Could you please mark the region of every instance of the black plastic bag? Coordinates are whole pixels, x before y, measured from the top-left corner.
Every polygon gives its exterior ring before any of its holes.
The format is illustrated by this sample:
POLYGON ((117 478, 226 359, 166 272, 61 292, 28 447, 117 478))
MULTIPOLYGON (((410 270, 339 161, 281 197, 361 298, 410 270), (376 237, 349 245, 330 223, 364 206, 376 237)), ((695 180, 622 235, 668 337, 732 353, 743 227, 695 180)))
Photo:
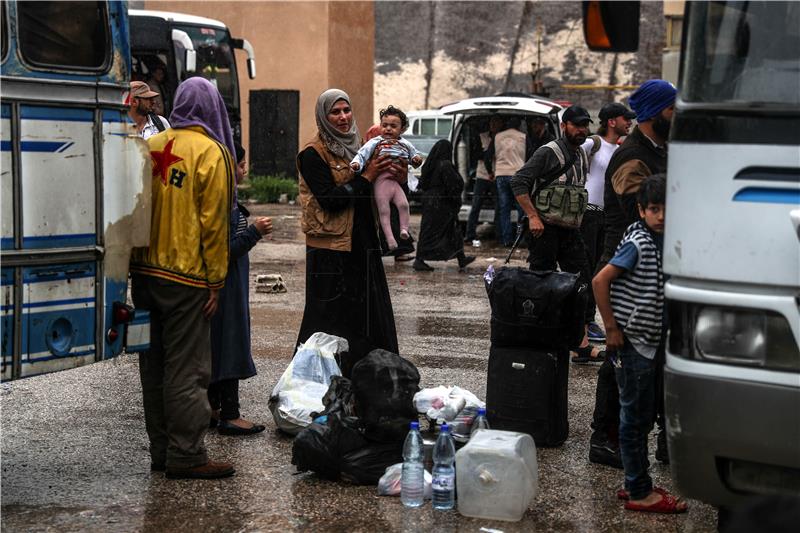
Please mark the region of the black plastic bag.
POLYGON ((564 349, 578 346, 583 336, 587 286, 578 281, 578 274, 549 271, 533 271, 522 268, 505 267, 498 270, 487 289, 492 313, 491 320, 491 341, 494 346, 515 347, 528 347, 564 349))
POLYGON ((296 466, 299 472, 312 471, 325 479, 338 480, 342 469, 342 458, 347 454, 365 447, 370 443, 363 435, 358 427, 358 420, 353 417, 342 417, 338 414, 330 414, 325 424, 313 423, 295 437, 292 450, 292 464, 296 466))
POLYGON ((311 414, 313 420, 320 416, 336 413, 346 417, 351 417, 355 416, 354 401, 354 395, 352 391, 352 385, 350 380, 341 376, 332 376, 329 387, 322 399, 324 410, 318 413, 315 412, 311 414))
POLYGON ((402 449, 402 442, 385 444, 372 443, 364 447, 352 451, 343 456, 341 462, 341 479, 349 483, 359 485, 376 485, 389 466, 403 462, 402 449))
POLYGON ((409 423, 418 419, 418 414, 413 404, 413 397, 419 390, 419 372, 413 364, 396 354, 380 349, 372 351, 354 366, 351 374, 352 388, 356 400, 355 409, 367 436, 370 440, 390 443, 403 441, 408 431, 409 423))

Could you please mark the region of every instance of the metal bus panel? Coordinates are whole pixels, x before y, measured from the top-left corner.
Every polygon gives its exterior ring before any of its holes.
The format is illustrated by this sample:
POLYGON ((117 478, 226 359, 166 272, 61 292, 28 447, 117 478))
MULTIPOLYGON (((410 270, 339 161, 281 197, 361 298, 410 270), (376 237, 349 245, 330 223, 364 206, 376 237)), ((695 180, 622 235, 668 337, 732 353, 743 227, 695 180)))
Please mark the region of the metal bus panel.
POLYGON ((11 106, 4 103, 1 107, 0 130, 1 139, 0 144, 0 238, 0 249, 14 249, 13 178, 11 123, 11 106))
MULTIPOLYGON (((103 224, 104 262, 103 267, 105 301, 103 358, 115 356, 122 352, 130 325, 117 325, 113 323, 113 302, 126 302, 127 293, 129 259, 132 248, 149 246, 150 235, 150 194, 152 178, 150 158, 146 143, 136 134, 134 125, 129 122, 125 113, 113 110, 103 110, 102 117, 103 224), (113 327, 119 336, 115 342, 109 343, 107 333, 113 327)), ((142 322, 137 329, 148 329, 145 337, 149 338, 149 317, 145 311, 137 311, 137 315, 142 322)), ((135 345, 140 349, 144 344, 136 340, 135 345)), ((128 345, 128 351, 137 351, 128 345)))
POLYGON ((96 284, 97 268, 94 262, 52 265, 23 268, 23 306, 22 351, 20 377, 31 376, 51 371, 77 367, 95 361, 96 351, 96 284))
POLYGON ((800 259, 798 237, 789 214, 800 206, 800 150, 793 145, 709 144, 673 142, 669 148, 667 195, 667 206, 680 206, 680 211, 668 211, 664 248, 664 269, 668 274, 682 278, 778 287, 800 287, 800 259), (743 171, 757 168, 794 170, 794 178, 789 174, 785 180, 765 179, 771 173, 752 173, 743 171))
POLYGON ((0 355, 1 359, 0 379, 4 381, 11 379, 13 370, 14 336, 14 308, 15 294, 14 285, 15 269, 11 268, 2 268, 2 273, 0 287, 0 336, 2 336, 2 351, 0 355))
POLYGON ((22 247, 26 249, 35 248, 53 248, 96 245, 95 211, 96 205, 93 123, 93 110, 22 105, 21 110, 21 177, 23 220, 22 247))

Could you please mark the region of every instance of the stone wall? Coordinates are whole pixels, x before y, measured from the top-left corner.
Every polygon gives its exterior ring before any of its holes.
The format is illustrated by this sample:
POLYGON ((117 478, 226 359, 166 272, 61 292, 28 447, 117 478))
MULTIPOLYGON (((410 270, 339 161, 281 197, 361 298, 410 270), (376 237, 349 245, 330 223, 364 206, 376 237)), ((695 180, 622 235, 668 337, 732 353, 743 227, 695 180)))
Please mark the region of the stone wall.
POLYGON ((375 8, 375 110, 392 103, 408 110, 434 108, 464 98, 491 95, 506 91, 531 92, 533 63, 540 63, 540 77, 551 98, 581 103, 590 110, 598 110, 606 101, 624 99, 632 91, 582 90, 566 90, 563 84, 616 85, 635 85, 660 75, 664 32, 663 8, 661 2, 641 2, 640 46, 638 53, 616 54, 590 52, 584 43, 581 16, 581 3, 576 1, 538 1, 488 2, 377 2, 375 8))

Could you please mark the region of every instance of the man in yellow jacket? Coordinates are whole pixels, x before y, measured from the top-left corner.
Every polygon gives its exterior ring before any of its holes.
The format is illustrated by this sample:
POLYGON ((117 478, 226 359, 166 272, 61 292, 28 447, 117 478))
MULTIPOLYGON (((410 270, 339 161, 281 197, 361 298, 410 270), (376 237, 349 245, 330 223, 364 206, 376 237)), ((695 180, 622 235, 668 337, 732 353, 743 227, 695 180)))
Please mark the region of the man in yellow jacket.
POLYGON ((148 138, 153 168, 152 191, 152 221, 149 247, 135 250, 131 262, 133 304, 151 312, 151 348, 139 355, 146 428, 150 440, 151 471, 165 471, 168 478, 210 479, 233 475, 233 464, 209 461, 203 444, 210 417, 207 390, 211 374, 210 319, 217 307, 217 295, 225 280, 228 262, 229 226, 234 178, 231 132, 223 100, 214 86, 203 78, 191 78, 178 86, 171 118, 173 128, 148 138))

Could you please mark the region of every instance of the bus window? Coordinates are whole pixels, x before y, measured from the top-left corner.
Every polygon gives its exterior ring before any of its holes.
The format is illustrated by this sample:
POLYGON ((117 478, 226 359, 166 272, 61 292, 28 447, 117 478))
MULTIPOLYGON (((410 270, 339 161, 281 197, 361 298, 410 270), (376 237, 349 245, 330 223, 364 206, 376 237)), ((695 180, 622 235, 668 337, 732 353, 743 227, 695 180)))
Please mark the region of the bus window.
POLYGON ((0 28, 2 32, 2 52, 0 55, 0 59, 5 60, 7 54, 8 48, 8 29, 6 15, 6 3, 2 1, 2 11, 1 15, 0 28))
POLYGON ((64 70, 102 70, 108 64, 109 34, 106 2, 63 1, 65 2, 17 2, 19 52, 23 60, 32 66, 64 70))
MULTIPOLYGON (((177 28, 187 33, 191 39, 197 54, 196 73, 185 73, 181 64, 179 71, 182 77, 197 75, 206 78, 216 86, 227 105, 238 109, 239 103, 239 97, 235 66, 235 59, 230 44, 230 38, 226 28, 202 27, 191 25, 176 25, 177 28)), ((180 51, 176 42, 176 57, 179 58, 184 56, 182 47, 180 51)))
POLYGON ((684 100, 692 102, 739 104, 766 104, 793 106, 800 104, 800 62, 797 52, 800 46, 800 3, 790 2, 708 2, 692 12, 688 26, 681 94, 684 100))

